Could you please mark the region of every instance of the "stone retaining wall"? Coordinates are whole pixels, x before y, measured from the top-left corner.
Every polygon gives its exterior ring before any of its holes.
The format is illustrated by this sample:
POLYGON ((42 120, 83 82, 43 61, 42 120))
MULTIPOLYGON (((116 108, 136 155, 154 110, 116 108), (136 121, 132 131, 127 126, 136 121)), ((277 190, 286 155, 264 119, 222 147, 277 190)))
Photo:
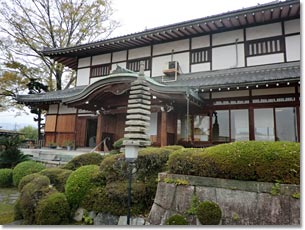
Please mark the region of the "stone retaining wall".
MULTIPOLYGON (((219 205, 222 210, 222 216, 221 225, 300 225, 300 199, 292 197, 300 193, 300 186, 296 185, 277 184, 261 182, 230 180, 214 178, 180 175, 161 173, 159 175, 160 181, 158 185, 154 202, 148 218, 148 222, 153 225, 163 225, 168 217, 178 213, 184 215, 191 206, 192 196, 197 195, 200 201, 209 200, 215 202, 219 205), (173 183, 167 183, 163 181, 169 181, 173 183), (180 185, 186 183, 188 185, 180 185)), ((198 225, 198 220, 193 216, 188 216, 188 221, 193 225, 198 225)))

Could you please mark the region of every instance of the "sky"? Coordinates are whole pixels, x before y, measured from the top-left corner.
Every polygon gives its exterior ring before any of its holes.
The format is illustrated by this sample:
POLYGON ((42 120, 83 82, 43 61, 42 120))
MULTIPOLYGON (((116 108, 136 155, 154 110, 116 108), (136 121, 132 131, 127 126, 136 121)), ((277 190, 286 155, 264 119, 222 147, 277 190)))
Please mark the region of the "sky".
MULTIPOLYGON (((143 30, 171 24, 194 19, 213 15, 239 9, 266 3, 272 0, 186 0, 182 1, 174 0, 112 0, 112 6, 115 10, 113 18, 120 22, 121 26, 110 36, 115 37, 143 31, 143 30)), ((24 113, 16 117, 17 112, 2 112, 0 115, 0 127, 8 129, 20 128, 25 125, 31 125, 36 126, 36 124, 33 120, 34 115, 27 115, 24 113)))

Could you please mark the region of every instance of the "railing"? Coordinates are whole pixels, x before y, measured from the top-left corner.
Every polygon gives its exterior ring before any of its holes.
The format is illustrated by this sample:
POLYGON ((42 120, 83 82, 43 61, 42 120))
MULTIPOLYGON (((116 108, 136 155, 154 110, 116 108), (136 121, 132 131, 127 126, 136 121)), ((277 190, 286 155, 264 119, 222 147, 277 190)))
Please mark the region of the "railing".
POLYGON ((111 139, 109 138, 111 137, 105 137, 102 141, 91 150, 90 153, 95 152, 97 148, 103 144, 104 148, 104 152, 109 152, 109 150, 106 144, 106 141, 111 139))

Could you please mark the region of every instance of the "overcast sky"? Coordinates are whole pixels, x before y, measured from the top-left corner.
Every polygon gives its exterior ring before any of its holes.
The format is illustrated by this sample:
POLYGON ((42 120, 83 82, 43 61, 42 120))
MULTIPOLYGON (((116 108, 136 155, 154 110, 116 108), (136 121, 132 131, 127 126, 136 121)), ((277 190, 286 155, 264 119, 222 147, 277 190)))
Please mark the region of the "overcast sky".
MULTIPOLYGON (((213 15, 256 5, 271 2, 271 0, 112 0, 114 10, 115 8, 114 18, 120 22, 121 26, 112 35, 112 37, 119 36, 142 31, 146 29, 150 29, 156 27, 180 22, 213 15)), ((0 113, 0 126, 7 122, 17 127, 20 124, 25 123, 35 125, 37 124, 33 122, 33 116, 29 115, 15 116, 16 113, 10 112, 3 113, 0 113)))

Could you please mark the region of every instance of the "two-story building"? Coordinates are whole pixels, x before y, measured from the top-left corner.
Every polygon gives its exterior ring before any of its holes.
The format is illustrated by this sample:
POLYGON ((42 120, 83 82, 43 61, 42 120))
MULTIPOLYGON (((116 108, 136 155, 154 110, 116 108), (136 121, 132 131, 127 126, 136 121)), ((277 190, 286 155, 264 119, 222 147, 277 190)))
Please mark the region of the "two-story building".
POLYGON ((141 32, 72 47, 44 50, 43 54, 77 71, 76 87, 65 90, 36 95, 25 95, 18 98, 20 103, 39 107, 47 110, 45 129, 45 142, 56 142, 61 145, 66 140, 75 141, 77 147, 95 146, 108 136, 114 141, 124 136, 124 132, 130 84, 136 79, 140 68, 140 61, 144 62, 146 80, 151 92, 150 138, 153 145, 161 146, 175 144, 183 144, 189 146, 206 146, 215 144, 242 140, 293 141, 300 141, 300 0, 288 0, 283 2, 279 1, 197 19, 146 30, 141 32))

